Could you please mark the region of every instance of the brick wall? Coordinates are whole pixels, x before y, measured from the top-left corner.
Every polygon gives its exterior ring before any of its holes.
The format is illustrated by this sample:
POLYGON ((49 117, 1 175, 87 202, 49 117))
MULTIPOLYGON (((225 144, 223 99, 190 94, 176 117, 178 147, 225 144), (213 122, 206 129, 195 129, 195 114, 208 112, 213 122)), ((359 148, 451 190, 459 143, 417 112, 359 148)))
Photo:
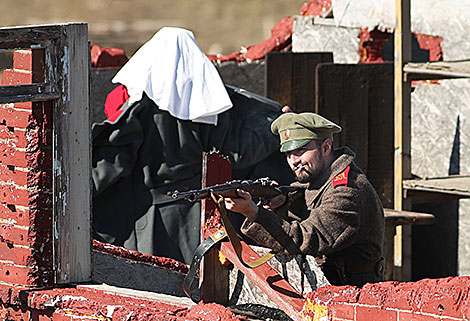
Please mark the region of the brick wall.
POLYGON ((315 320, 353 321, 374 320, 407 321, 436 321, 469 320, 470 316, 470 277, 455 277, 439 279, 426 279, 416 282, 386 282, 375 284, 367 284, 361 289, 351 286, 336 287, 330 286, 322 288, 315 292, 309 294, 306 300, 304 315, 306 319, 315 320))
MULTIPOLYGON (((151 320, 198 320, 194 318, 185 317, 190 310, 188 305, 176 304, 167 301, 137 296, 133 293, 119 295, 109 290, 98 289, 91 287, 66 288, 26 290, 22 288, 10 287, 0 284, 0 300, 4 303, 0 305, 0 321, 46 321, 101 320, 105 321, 118 320, 134 320, 138 321, 151 320)), ((228 318, 227 321, 237 320, 228 318)))
MULTIPOLYGON (((51 284, 52 280, 52 164, 51 149, 52 129, 52 102, 23 102, 11 104, 0 104, 0 231, 0 281, 18 285, 35 286, 43 286, 51 284)), ((13 85, 37 83, 43 80, 44 55, 42 50, 21 50, 14 53, 13 68, 4 71, 1 85, 13 85)))
MULTIPOLYGON (((196 320, 202 319, 187 313, 195 313, 188 304, 177 299, 171 303, 162 299, 151 299, 152 295, 144 292, 143 298, 134 293, 125 295, 123 289, 113 292, 109 289, 95 289, 91 287, 55 287, 53 283, 53 263, 52 244, 53 240, 52 219, 52 124, 53 104, 49 102, 25 102, 21 103, 0 104, 0 297, 0 321, 36 321, 113 320, 196 320)), ((3 71, 1 86, 28 84, 41 82, 43 78, 44 55, 42 51, 21 50, 14 52, 13 68, 3 71)), ((220 306, 225 315, 224 320, 239 320, 231 312, 220 306)), ((208 309, 215 310, 199 305, 197 311, 205 315, 209 314, 208 309)))

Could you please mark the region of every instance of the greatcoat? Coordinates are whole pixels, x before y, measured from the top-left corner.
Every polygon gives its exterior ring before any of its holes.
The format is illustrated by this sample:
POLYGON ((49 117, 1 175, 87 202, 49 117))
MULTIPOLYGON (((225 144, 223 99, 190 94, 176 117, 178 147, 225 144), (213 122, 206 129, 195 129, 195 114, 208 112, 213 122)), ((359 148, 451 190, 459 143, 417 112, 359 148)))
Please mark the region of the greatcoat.
POLYGON ((200 241, 200 202, 192 203, 185 200, 174 201, 168 193, 176 190, 183 191, 201 188, 202 153, 216 151, 228 158, 232 164, 234 177, 253 178, 266 176, 270 173, 280 174, 272 178, 282 180, 282 173, 290 173, 287 163, 282 164, 274 161, 283 157, 278 151, 278 139, 269 131, 269 125, 281 112, 281 105, 262 97, 231 87, 226 88, 235 107, 219 115, 217 126, 177 119, 161 109, 144 94, 142 99, 128 107, 114 124, 107 121, 93 125, 92 177, 94 190, 93 207, 93 228, 95 238, 147 254, 172 258, 189 264, 200 241))
POLYGON ((260 244, 281 253, 312 255, 319 258, 323 257, 325 269, 325 274, 330 274, 330 283, 361 285, 366 282, 380 281, 383 277, 383 261, 382 257, 384 236, 384 214, 382 204, 376 192, 362 171, 354 162, 355 154, 347 146, 334 151, 336 158, 328 169, 314 180, 306 184, 294 183, 306 187, 303 197, 298 197, 289 208, 285 206, 276 210, 276 214, 260 206, 257 219, 253 222, 245 220, 242 226, 242 232, 260 244), (331 266, 333 266, 337 275, 331 276, 331 266))

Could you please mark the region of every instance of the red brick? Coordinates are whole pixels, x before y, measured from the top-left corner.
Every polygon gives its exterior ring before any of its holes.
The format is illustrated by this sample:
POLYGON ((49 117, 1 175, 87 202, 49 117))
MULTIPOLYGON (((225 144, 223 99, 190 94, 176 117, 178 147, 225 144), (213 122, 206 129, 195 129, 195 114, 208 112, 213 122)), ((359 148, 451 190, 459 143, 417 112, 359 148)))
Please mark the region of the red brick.
POLYGON ((424 315, 416 313, 412 313, 400 311, 399 314, 399 321, 440 321, 440 317, 438 316, 434 316, 424 315))
POLYGON ((45 284, 51 284, 51 272, 49 276, 47 273, 39 273, 39 268, 35 267, 18 266, 10 263, 0 262, 0 281, 14 284, 30 286, 39 286, 45 284), (50 280, 48 282, 47 280, 48 275, 50 280))
POLYGON ((7 85, 12 85, 31 84, 32 82, 32 72, 16 71, 17 70, 7 69, 3 71, 2 81, 2 85, 9 86, 7 85))
POLYGON ((358 303, 369 305, 380 306, 384 306, 385 302, 386 302, 393 292, 395 286, 396 286, 397 282, 389 281, 391 282, 372 283, 368 283, 364 285, 361 291, 358 303))
POLYGON ((15 103, 14 104, 15 108, 22 109, 32 109, 33 105, 33 102, 17 102, 15 103))
POLYGON ((27 139, 25 130, 16 129, 12 127, 8 127, 7 125, 0 125, 0 139, 6 141, 6 144, 17 147, 22 148, 26 148, 27 144, 27 139))
POLYGON ((72 316, 68 315, 66 315, 64 311, 62 311, 58 310, 60 311, 55 311, 52 316, 52 319, 55 321, 73 321, 72 316))
POLYGON ((15 109, 11 104, 0 105, 0 123, 10 127, 14 127, 25 128, 30 124, 30 119, 32 116, 32 111, 15 109))
POLYGON ((356 303, 359 297, 361 291, 359 288, 352 286, 326 286, 320 288, 316 291, 308 294, 312 301, 315 301, 315 298, 319 300, 322 304, 332 302, 339 302, 356 303))
POLYGON ((443 39, 442 37, 426 35, 422 34, 415 34, 417 40, 420 48, 425 50, 429 50, 429 61, 439 61, 443 60, 443 54, 441 44, 443 39))
POLYGON ((52 169, 52 149, 50 148, 41 149, 33 151, 23 151, 13 147, 11 147, 4 143, 0 142, 0 162, 5 165, 17 166, 26 168, 45 169, 52 169))
POLYGON ((418 305, 419 305, 422 312, 439 315, 457 318, 462 318, 466 313, 470 293, 470 277, 450 277, 436 280, 422 280, 416 283, 423 284, 420 288, 418 305))
POLYGON ((332 5, 332 1, 330 0, 325 0, 321 1, 313 1, 305 2, 302 6, 300 11, 300 15, 305 16, 319 16, 330 10, 332 5))
POLYGON ((23 209, 13 205, 5 204, 0 204, 0 218, 10 221, 14 224, 22 226, 28 226, 32 227, 36 229, 48 229, 52 227, 52 211, 45 209, 23 209))
POLYGON ((0 260, 12 262, 18 265, 31 266, 35 266, 48 268, 52 268, 52 247, 43 247, 39 249, 28 248, 24 247, 17 247, 13 244, 4 240, 3 238, 0 238, 0 260))
POLYGON ((337 319, 346 320, 355 320, 355 306, 353 305, 339 304, 333 304, 328 306, 329 315, 333 318, 333 320, 337 319))
POLYGON ((29 148, 27 149, 42 148, 47 146, 51 146, 52 142, 52 132, 48 130, 46 131, 41 130, 25 129, 20 128, 10 127, 6 125, 0 125, 0 139, 5 140, 9 146, 20 148, 29 148))
POLYGON ((16 169, 15 166, 8 166, 0 163, 0 181, 4 182, 5 185, 9 185, 13 184, 19 187, 35 187, 39 188, 52 189, 52 170, 29 170, 27 171, 16 169))
POLYGON ((49 102, 34 102, 31 109, 20 109, 11 104, 0 104, 0 123, 9 127, 16 128, 43 129, 41 128, 52 129, 52 104, 49 102))
POLYGON ((0 307, 1 305, 2 304, 11 304, 11 300, 12 288, 13 287, 2 284, 1 286, 0 284, 0 307))
POLYGON ((32 256, 32 250, 27 248, 22 248, 14 247, 14 244, 7 241, 1 238, 0 239, 0 260, 4 260, 13 262, 19 265, 27 265, 30 257, 32 256))
POLYGON ((44 68, 45 60, 44 49, 37 49, 33 50, 18 50, 14 52, 13 62, 13 66, 15 70, 28 71, 33 72, 33 77, 32 79, 33 83, 39 83, 44 81, 44 68))
POLYGON ((13 63, 13 68, 23 70, 32 71, 32 54, 31 50, 17 50, 14 52, 13 63))
POLYGON ((106 48, 96 45, 91 45, 91 62, 93 68, 102 67, 122 67, 128 60, 124 50, 115 48, 106 48))
POLYGON ((28 206, 37 208, 48 209, 52 209, 52 194, 40 191, 36 191, 30 190, 20 189, 10 186, 0 186, 0 203, 12 204, 22 206, 28 206))
POLYGON ((7 223, 0 223, 0 242, 4 242, 9 243, 16 245, 28 246, 36 249, 40 249, 43 247, 52 248, 52 228, 48 229, 35 229, 34 227, 22 226, 20 227, 16 225, 7 223))
POLYGON ((397 312, 393 310, 387 310, 376 307, 371 307, 357 306, 356 309, 356 320, 367 321, 374 321, 378 320, 383 321, 397 321, 397 312))
MULTIPOLYGON (((84 315, 77 313, 74 312, 76 311, 55 311, 52 317, 54 321, 86 321, 91 320, 95 321, 98 319, 108 320, 108 318, 103 319, 103 317, 99 316, 94 316, 84 315)), ((110 317, 109 320, 111 320, 110 317)), ((174 319, 176 318, 171 318, 174 319)))
POLYGON ((31 320, 31 312, 27 310, 19 308, 20 307, 7 307, 3 305, 0 305, 0 314, 1 320, 9 321, 10 320, 15 320, 22 321, 31 320))

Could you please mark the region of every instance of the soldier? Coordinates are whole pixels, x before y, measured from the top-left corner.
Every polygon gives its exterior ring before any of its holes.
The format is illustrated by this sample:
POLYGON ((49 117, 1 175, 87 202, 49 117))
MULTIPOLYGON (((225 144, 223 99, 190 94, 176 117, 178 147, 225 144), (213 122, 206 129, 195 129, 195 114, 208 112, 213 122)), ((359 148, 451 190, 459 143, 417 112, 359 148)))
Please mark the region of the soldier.
POLYGON ((314 113, 298 113, 289 112, 283 114, 273 121, 271 128, 273 133, 280 136, 281 152, 285 153, 289 165, 297 180, 294 184, 304 186, 306 190, 301 196, 288 200, 282 195, 272 200, 269 206, 262 207, 255 204, 248 192, 239 190, 237 198, 227 198, 224 203, 227 209, 245 215, 245 220, 240 231, 261 245, 270 248, 279 253, 311 255, 315 256, 328 280, 335 285, 347 284, 361 286, 367 282, 376 282, 384 280, 384 265, 382 256, 384 232, 384 220, 383 207, 376 192, 362 171, 354 162, 355 153, 347 147, 332 149, 332 134, 340 132, 341 127, 314 113))

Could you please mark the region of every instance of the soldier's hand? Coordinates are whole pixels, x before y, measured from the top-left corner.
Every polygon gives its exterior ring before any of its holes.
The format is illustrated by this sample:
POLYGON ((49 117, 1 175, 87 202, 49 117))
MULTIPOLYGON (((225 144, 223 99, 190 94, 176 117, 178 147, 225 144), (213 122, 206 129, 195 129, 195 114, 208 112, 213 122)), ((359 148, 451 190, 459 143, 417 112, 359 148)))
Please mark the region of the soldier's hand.
POLYGON ((225 205, 226 209, 235 212, 242 214, 250 221, 255 221, 258 213, 258 207, 253 201, 250 193, 240 189, 237 189, 237 193, 239 197, 233 198, 225 198, 225 205))
POLYGON ((283 113, 292 112, 293 112, 293 111, 290 106, 286 105, 281 109, 283 113))
POLYGON ((286 197, 283 193, 272 198, 269 203, 264 205, 263 207, 269 210, 273 211, 281 206, 285 203, 287 198, 286 197))

